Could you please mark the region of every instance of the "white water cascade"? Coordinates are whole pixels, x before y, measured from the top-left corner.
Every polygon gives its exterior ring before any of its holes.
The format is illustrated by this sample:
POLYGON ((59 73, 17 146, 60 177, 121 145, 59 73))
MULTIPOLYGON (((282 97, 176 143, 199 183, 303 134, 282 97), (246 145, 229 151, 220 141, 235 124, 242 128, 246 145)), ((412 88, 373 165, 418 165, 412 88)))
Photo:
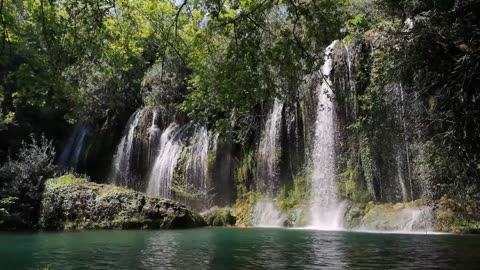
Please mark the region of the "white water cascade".
POLYGON ((200 127, 189 125, 180 126, 173 122, 162 134, 160 138, 160 142, 157 148, 158 152, 149 176, 147 193, 173 199, 174 180, 175 174, 177 169, 181 169, 182 174, 179 179, 186 182, 177 183, 190 192, 195 193, 203 198, 208 196, 208 186, 207 179, 209 140, 209 135, 206 127, 200 127), (180 159, 185 161, 179 164, 180 159), (179 168, 176 166, 183 166, 179 168))
POLYGON ((279 208, 273 202, 267 201, 260 201, 255 204, 252 210, 251 215, 252 225, 256 227, 283 227, 285 222, 287 218, 285 214, 281 212, 279 208))
POLYGON ((157 111, 153 111, 153 113, 151 125, 148 129, 148 152, 147 161, 150 166, 153 163, 157 149, 158 141, 161 134, 161 130, 157 124, 158 117, 158 113, 157 111))
POLYGON ((133 114, 128 121, 124 134, 117 148, 109 178, 117 185, 127 185, 130 180, 131 174, 131 170, 133 155, 133 150, 135 142, 137 135, 137 130, 139 126, 140 119, 142 118, 144 111, 143 109, 139 109, 133 114))
POLYGON ((80 157, 84 147, 86 135, 87 135, 87 130, 85 126, 81 123, 80 123, 75 126, 75 128, 66 145, 59 159, 59 163, 62 169, 66 170, 70 169, 77 170, 78 168, 80 157))
MULTIPOLYGON (((399 209, 391 208, 386 211, 382 211, 372 212, 363 217, 362 220, 361 225, 357 231, 388 233, 432 233, 432 228, 433 210, 431 206, 405 206, 405 208, 399 209)), ((400 203, 395 206, 403 207, 400 203)))
POLYGON ((172 182, 174 170, 181 153, 182 147, 181 141, 179 141, 177 137, 182 129, 176 123, 172 123, 163 132, 160 139, 158 156, 157 156, 149 177, 148 184, 147 193, 157 195, 168 198, 172 198, 172 182))
POLYGON ((268 117, 265 126, 265 128, 262 134, 257 155, 258 166, 257 167, 257 175, 258 181, 256 182, 260 185, 257 189, 269 196, 276 196, 279 189, 278 176, 278 166, 280 155, 280 133, 282 116, 283 104, 280 100, 275 99, 274 105, 271 112, 268 117))
POLYGON ((404 209, 402 213, 406 216, 400 220, 402 220, 406 222, 400 225, 401 231, 409 232, 424 231, 431 231, 431 222, 430 224, 431 216, 431 209, 428 207, 421 207, 413 209, 404 209))
POLYGON ((333 68, 333 62, 331 53, 336 43, 335 41, 325 49, 324 61, 325 61, 321 70, 322 82, 317 86, 318 102, 317 116, 315 126, 314 148, 312 160, 313 164, 312 184, 310 208, 311 220, 311 226, 316 229, 327 230, 338 230, 342 228, 342 224, 344 208, 336 196, 335 169, 335 124, 334 120, 335 116, 332 98, 332 92, 330 74, 333 68))
POLYGON ((402 196, 402 200, 405 202, 409 200, 408 198, 406 184, 405 185, 405 180, 403 175, 402 166, 402 158, 400 154, 397 154, 396 160, 397 164, 397 175, 398 185, 399 185, 402 196))
POLYGON ((191 139, 192 144, 189 150, 186 166, 187 182, 189 183, 193 183, 200 193, 205 195, 208 191, 207 177, 208 161, 209 137, 208 133, 207 128, 202 126, 197 129, 191 139))

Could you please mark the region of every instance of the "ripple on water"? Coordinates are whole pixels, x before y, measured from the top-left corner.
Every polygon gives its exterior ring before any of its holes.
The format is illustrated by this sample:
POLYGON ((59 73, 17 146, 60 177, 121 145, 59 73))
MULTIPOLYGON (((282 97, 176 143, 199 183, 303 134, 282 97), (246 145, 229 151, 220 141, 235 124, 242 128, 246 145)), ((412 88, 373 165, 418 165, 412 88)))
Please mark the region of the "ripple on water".
POLYGON ((0 269, 36 269, 47 266, 52 269, 287 269, 476 269, 480 262, 480 238, 476 236, 446 235, 379 234, 350 232, 337 232, 306 230, 276 229, 208 229, 169 231, 96 231, 72 233, 38 233, 32 234, 0 233, 0 269))

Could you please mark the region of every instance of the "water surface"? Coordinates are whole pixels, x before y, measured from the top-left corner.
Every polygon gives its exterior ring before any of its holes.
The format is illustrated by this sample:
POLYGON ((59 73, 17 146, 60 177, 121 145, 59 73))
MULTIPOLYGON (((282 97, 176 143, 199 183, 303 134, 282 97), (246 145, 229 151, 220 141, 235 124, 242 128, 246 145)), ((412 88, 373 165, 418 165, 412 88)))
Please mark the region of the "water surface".
POLYGON ((167 231, 96 231, 45 233, 0 233, 0 269, 37 269, 47 266, 51 269, 480 269, 480 236, 443 235, 374 234, 370 233, 332 232, 306 230, 269 229, 204 228, 206 229, 167 231))

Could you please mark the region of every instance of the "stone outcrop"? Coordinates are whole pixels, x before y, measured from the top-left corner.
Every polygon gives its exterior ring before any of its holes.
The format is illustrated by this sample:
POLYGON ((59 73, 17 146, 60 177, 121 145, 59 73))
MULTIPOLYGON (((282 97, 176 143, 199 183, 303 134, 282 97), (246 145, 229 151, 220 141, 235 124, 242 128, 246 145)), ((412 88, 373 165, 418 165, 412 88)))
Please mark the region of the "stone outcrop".
POLYGON ((216 208, 216 207, 212 209, 203 213, 202 214, 202 215, 209 226, 218 227, 222 227, 235 226, 237 220, 235 216, 234 217, 233 212, 231 209, 227 208, 216 208))
POLYGON ((166 229, 189 228, 205 226, 206 224, 202 217, 178 202, 154 196, 150 196, 133 190, 115 186, 88 182, 84 179, 72 177, 70 174, 62 177, 48 180, 46 183, 42 201, 39 224, 40 229, 55 230, 101 229, 166 229))

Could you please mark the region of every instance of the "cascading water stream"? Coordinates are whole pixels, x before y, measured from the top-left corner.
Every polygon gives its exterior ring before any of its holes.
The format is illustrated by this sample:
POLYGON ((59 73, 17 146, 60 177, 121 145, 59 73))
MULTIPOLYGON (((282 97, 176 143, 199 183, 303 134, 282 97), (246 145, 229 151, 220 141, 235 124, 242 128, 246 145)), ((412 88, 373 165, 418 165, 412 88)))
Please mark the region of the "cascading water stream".
POLYGON ((186 166, 187 180, 188 183, 192 183, 198 190, 202 194, 206 195, 208 191, 207 177, 208 157, 209 137, 208 132, 206 127, 200 127, 196 129, 196 130, 192 138, 191 137, 192 145, 189 150, 187 162, 186 166))
POLYGON ((158 154, 150 174, 147 191, 148 193, 169 198, 173 197, 173 189, 176 187, 199 197, 197 200, 207 200, 209 188, 207 183, 208 163, 209 137, 207 128, 203 127, 188 125, 179 126, 173 122, 162 134, 158 148, 158 154), (174 182, 175 173, 178 168, 182 175, 178 175, 183 182, 174 182), (180 158, 185 158, 183 163, 179 163, 180 158))
POLYGON ((398 184, 400 188, 400 190, 402 194, 402 200, 405 201, 405 202, 409 200, 407 193, 407 190, 404 177, 403 178, 402 163, 402 158, 400 154, 398 154, 396 158, 397 164, 397 172, 398 184))
POLYGON ((311 227, 323 230, 337 230, 342 228, 343 212, 343 208, 336 195, 335 170, 335 134, 334 109, 332 99, 332 91, 330 74, 333 68, 333 62, 331 53, 336 43, 335 41, 325 49, 324 63, 321 70, 322 82, 317 86, 318 96, 318 107, 315 128, 314 150, 312 159, 313 165, 312 183, 310 212, 311 216, 311 227))
POLYGON ((117 148, 109 178, 113 182, 118 185, 126 185, 133 179, 129 179, 131 176, 131 167, 132 159, 134 158, 133 154, 136 137, 137 137, 136 132, 139 125, 140 119, 142 118, 144 111, 143 109, 139 109, 131 116, 127 124, 124 135, 121 140, 117 148))
POLYGON ((275 99, 274 105, 271 112, 268 117, 266 123, 259 145, 259 148, 257 154, 257 160, 258 164, 257 169, 257 182, 259 186, 258 188, 261 192, 273 197, 276 196, 279 190, 278 175, 278 166, 280 154, 280 133, 282 116, 283 104, 280 100, 275 99))
POLYGON ((65 170, 71 169, 76 170, 78 169, 79 161, 82 152, 84 147, 86 135, 87 135, 87 130, 85 126, 81 123, 80 123, 75 126, 75 128, 66 145, 59 159, 59 163, 61 168, 65 170))
POLYGON ((184 128, 179 127, 176 123, 171 123, 163 132, 160 139, 158 156, 157 156, 149 177, 148 184, 147 193, 168 198, 172 198, 172 183, 174 170, 181 153, 182 149, 181 141, 178 140, 178 136, 184 128))
POLYGON ((280 210, 275 204, 274 202, 268 201, 259 201, 254 206, 251 213, 252 225, 256 227, 283 227, 286 220, 287 220, 287 216, 283 213, 280 210))
POLYGON ((147 160, 148 164, 149 164, 153 163, 157 149, 159 137, 161 134, 161 130, 157 124, 158 115, 158 111, 153 111, 152 120, 151 126, 149 127, 148 132, 148 153, 147 160))

